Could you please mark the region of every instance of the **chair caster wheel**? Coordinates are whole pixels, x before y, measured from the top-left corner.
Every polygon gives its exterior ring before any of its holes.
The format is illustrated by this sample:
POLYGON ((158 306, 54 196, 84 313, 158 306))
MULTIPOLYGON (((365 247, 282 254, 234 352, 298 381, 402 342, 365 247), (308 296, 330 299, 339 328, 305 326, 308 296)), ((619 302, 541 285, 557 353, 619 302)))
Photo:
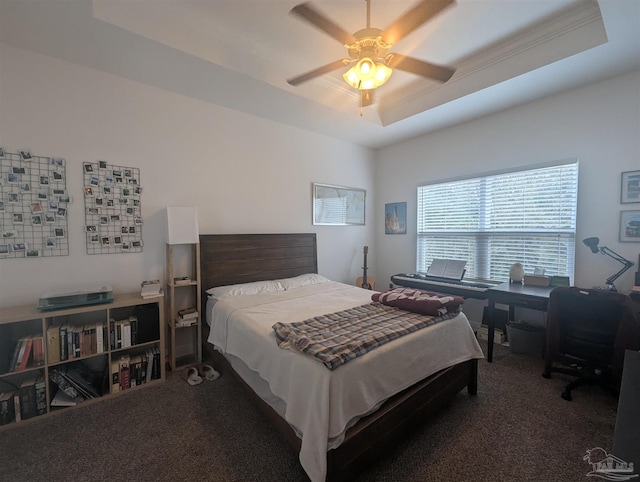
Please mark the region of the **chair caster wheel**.
POLYGON ((564 400, 571 401, 572 399, 571 393, 564 391, 566 392, 562 392, 561 396, 564 400))

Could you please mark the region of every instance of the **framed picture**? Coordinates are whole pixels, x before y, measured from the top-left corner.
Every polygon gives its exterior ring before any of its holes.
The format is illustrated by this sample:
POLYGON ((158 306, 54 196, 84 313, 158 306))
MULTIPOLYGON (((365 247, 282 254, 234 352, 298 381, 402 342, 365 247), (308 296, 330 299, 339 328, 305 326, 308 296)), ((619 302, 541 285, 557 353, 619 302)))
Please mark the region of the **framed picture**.
POLYGON ((365 225, 365 211, 366 191, 361 189, 313 183, 313 225, 365 225))
POLYGON ((407 202, 399 202, 397 203, 389 203, 385 204, 385 234, 406 234, 406 214, 407 202))
POLYGON ((619 240, 623 242, 640 242, 640 210, 620 211, 620 227, 619 240))
POLYGON ((640 170, 635 171, 622 172, 621 177, 621 203, 640 203, 640 170))

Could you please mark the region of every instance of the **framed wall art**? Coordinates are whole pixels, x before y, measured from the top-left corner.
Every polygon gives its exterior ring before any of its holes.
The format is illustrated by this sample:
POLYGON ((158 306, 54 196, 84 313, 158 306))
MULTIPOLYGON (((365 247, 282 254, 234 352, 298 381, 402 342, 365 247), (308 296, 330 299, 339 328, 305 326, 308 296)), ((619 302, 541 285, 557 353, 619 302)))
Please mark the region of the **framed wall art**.
POLYGON ((407 202, 398 202, 396 203, 389 203, 385 204, 385 234, 406 234, 406 218, 407 202))
POLYGON ((365 225, 365 212, 366 190, 354 188, 313 183, 313 225, 365 225))
POLYGON ((640 170, 634 171, 622 172, 621 177, 621 203, 640 203, 640 170))
POLYGON ((640 242, 640 210, 620 211, 620 229, 619 240, 622 242, 640 242))

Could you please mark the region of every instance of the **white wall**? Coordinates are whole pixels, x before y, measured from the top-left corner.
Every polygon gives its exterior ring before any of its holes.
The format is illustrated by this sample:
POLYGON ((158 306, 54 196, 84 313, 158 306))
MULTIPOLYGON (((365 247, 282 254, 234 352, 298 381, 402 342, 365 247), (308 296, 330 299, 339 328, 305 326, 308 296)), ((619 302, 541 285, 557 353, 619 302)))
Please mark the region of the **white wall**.
POLYGON ((63 257, 0 260, 0 306, 36 303, 40 294, 47 291, 73 289, 111 284, 116 292, 137 291, 142 279, 164 278, 164 206, 169 205, 198 205, 200 233, 241 233, 316 232, 318 237, 320 273, 339 281, 352 282, 361 274, 362 246, 371 243, 375 230, 373 211, 374 164, 372 151, 351 144, 230 110, 38 54, 0 44, 0 145, 10 152, 26 147, 35 155, 62 157, 67 160, 67 187, 74 199, 68 210, 70 255, 63 257), (144 250, 139 254, 87 255, 85 246, 82 162, 99 160, 141 169, 144 250), (352 186, 367 189, 367 226, 314 227, 311 221, 311 187, 313 182, 352 186))
POLYGON ((376 213, 383 212, 385 203, 407 201, 407 235, 385 235, 382 227, 376 231, 377 265, 378 279, 388 283, 391 275, 404 272, 414 272, 416 268, 416 187, 424 182, 575 157, 579 158, 579 180, 575 284, 584 288, 604 284, 605 279, 623 266, 609 257, 593 254, 580 240, 596 235, 604 245, 637 264, 615 283, 620 291, 630 291, 637 267, 640 243, 618 242, 620 210, 640 210, 640 204, 620 204, 621 172, 640 169, 640 71, 514 108, 383 149, 377 153, 376 190, 376 213))

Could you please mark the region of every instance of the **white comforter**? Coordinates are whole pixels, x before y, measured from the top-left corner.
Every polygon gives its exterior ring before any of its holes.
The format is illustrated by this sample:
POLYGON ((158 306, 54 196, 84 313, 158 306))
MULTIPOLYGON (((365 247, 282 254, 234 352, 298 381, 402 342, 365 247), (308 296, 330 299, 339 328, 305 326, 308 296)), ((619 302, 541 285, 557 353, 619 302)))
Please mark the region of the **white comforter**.
POLYGON ((272 326, 276 322, 293 322, 371 302, 371 291, 336 282, 328 282, 274 293, 223 298, 214 305, 208 319, 211 326, 208 341, 223 353, 236 356, 265 380, 273 393, 286 403, 285 418, 301 436, 300 462, 312 481, 324 481, 326 474, 326 452, 341 443, 345 431, 350 421, 370 412, 384 400, 424 378, 446 367, 475 358, 484 358, 467 319, 463 314, 388 343, 331 371, 321 363, 308 356, 278 348, 272 326))

